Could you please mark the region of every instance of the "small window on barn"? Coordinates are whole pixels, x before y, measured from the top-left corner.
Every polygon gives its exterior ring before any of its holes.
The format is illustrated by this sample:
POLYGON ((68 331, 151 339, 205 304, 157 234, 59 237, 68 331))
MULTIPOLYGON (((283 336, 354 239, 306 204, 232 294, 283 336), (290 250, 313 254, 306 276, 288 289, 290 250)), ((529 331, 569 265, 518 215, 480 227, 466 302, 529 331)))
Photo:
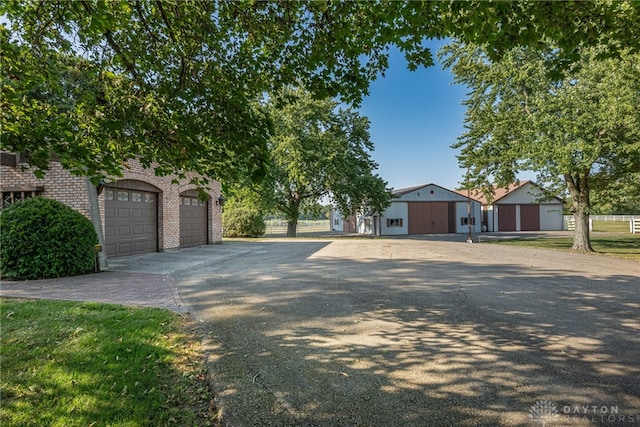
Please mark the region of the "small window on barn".
POLYGON ((403 225, 403 219, 401 218, 387 218, 387 227, 402 227, 403 225))
POLYGON ((334 223, 335 225, 339 225, 339 219, 336 218, 334 221, 334 223))
MULTIPOLYGON (((469 224, 468 217, 461 217, 460 220, 461 225, 467 225, 469 224)), ((475 217, 471 217, 471 225, 475 225, 475 217)))

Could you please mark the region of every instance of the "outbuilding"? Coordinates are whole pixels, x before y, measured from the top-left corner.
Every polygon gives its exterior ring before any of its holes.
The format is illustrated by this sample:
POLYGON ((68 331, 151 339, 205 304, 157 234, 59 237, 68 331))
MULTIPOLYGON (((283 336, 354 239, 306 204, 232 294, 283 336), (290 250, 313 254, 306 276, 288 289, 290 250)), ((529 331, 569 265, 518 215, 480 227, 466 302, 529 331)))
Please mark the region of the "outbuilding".
POLYGON ((343 218, 338 211, 334 212, 332 222, 334 231, 354 232, 363 234, 390 235, 442 234, 451 233, 468 233, 470 220, 472 233, 480 232, 481 203, 473 198, 468 198, 459 193, 434 184, 426 184, 393 191, 393 198, 390 205, 385 211, 380 213, 371 211, 347 218, 343 218))
POLYGON ((399 235, 465 233, 469 232, 469 220, 471 225, 471 232, 475 233, 480 231, 480 225, 481 203, 473 198, 468 198, 456 192, 432 183, 392 191, 395 197, 388 208, 380 215, 380 235, 399 235))
POLYGON ((550 231, 563 229, 563 201, 556 197, 550 197, 546 195, 544 189, 532 181, 527 180, 512 184, 504 188, 493 187, 493 196, 489 198, 479 190, 472 190, 473 197, 481 201, 482 205, 483 224, 487 231, 550 231))

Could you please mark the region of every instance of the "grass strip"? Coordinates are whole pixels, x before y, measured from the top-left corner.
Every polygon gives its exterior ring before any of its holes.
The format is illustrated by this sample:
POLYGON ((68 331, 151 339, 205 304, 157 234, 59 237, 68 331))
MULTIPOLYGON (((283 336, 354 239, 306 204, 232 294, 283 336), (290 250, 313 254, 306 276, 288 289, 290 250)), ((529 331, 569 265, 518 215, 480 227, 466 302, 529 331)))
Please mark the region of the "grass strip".
MULTIPOLYGON (((593 248, 597 253, 609 256, 640 261, 640 235, 627 234, 618 236, 591 236, 590 240, 593 248)), ((570 251, 573 244, 573 237, 561 237, 559 238, 521 238, 489 241, 488 243, 495 244, 511 245, 533 247, 570 251)))
POLYGON ((0 384, 0 425, 29 426, 115 426, 211 425, 215 420, 215 413, 198 342, 186 318, 162 309, 125 307, 116 305, 42 300, 35 301, 3 298, 0 302, 1 340, 0 352, 2 373, 0 384))

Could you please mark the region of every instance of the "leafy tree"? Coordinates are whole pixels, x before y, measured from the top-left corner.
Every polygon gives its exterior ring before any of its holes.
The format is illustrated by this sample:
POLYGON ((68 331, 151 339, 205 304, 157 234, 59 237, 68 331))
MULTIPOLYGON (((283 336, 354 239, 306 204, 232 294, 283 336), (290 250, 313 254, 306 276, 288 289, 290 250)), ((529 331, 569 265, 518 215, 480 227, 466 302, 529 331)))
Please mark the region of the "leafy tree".
POLYGON ((505 54, 501 61, 490 61, 483 48, 475 45, 451 44, 443 51, 444 63, 454 71, 456 82, 466 84, 471 91, 466 101, 465 132, 452 147, 462 149, 459 159, 462 166, 470 168, 473 185, 486 187, 492 180, 502 187, 514 181, 519 170, 532 170, 538 172, 538 182, 556 194, 567 188, 572 200, 570 209, 576 220, 573 251, 591 251, 588 224, 591 190, 604 191, 640 169, 640 64, 638 55, 625 54, 618 58, 599 59, 604 48, 581 49, 581 59, 572 67, 564 78, 554 79, 546 72, 548 64, 555 60, 556 51, 542 52, 524 48, 517 48, 505 54))
POLYGON ((31 163, 44 170, 52 151, 59 155, 64 168, 95 179, 105 175, 118 175, 128 159, 135 157, 161 174, 194 171, 219 180, 245 174, 257 179, 265 173, 270 122, 250 106, 256 96, 290 84, 302 84, 320 96, 341 95, 344 102, 357 102, 367 91, 369 83, 388 66, 387 46, 396 44, 405 53, 411 68, 432 65, 431 53, 422 43, 428 38, 456 36, 465 41, 489 44, 492 59, 516 45, 538 46, 551 39, 560 49, 554 69, 561 69, 575 58, 576 47, 608 41, 607 56, 628 48, 639 50, 640 5, 633 1, 555 2, 335 2, 179 1, 121 0, 37 1, 9 0, 0 3, 0 43, 2 47, 2 113, 1 148, 31 154, 31 163))
POLYGON ((264 188, 259 192, 272 196, 270 203, 276 211, 283 214, 288 222, 287 236, 295 237, 298 218, 301 213, 317 211, 323 198, 331 198, 345 214, 352 213, 364 206, 370 206, 381 211, 387 206, 391 195, 384 182, 374 171, 378 165, 368 156, 373 147, 369 137, 369 121, 351 109, 339 109, 337 102, 327 98, 318 100, 305 90, 287 88, 277 96, 269 99, 263 107, 270 115, 274 123, 274 133, 269 142, 270 162, 264 188))
POLYGON ((640 215, 640 172, 622 176, 615 180, 611 180, 605 188, 596 188, 590 198, 592 206, 591 210, 592 214, 607 215, 617 214, 622 215, 640 215))

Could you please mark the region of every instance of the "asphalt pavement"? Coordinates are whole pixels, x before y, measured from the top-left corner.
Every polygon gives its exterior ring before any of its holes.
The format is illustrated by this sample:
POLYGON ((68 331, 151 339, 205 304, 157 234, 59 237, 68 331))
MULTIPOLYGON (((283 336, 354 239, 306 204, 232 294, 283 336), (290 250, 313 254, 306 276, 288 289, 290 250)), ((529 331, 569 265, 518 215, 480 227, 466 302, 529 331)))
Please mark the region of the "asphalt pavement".
MULTIPOLYGON (((98 300, 101 290, 110 289, 112 302, 144 305, 155 299, 177 312, 189 312, 202 328, 209 372, 223 426, 337 426, 640 425, 640 262, 521 247, 447 241, 453 239, 379 239, 280 239, 241 241, 117 260, 110 265, 111 271, 90 276, 107 278, 135 296, 118 299, 108 285, 96 287, 96 294, 85 294, 85 299, 98 300)), ((28 284, 45 298, 64 293, 60 283, 55 292, 41 280, 28 284)), ((2 283, 1 295, 14 296, 26 282, 2 283)), ((76 290, 82 280, 66 286, 76 290)))

